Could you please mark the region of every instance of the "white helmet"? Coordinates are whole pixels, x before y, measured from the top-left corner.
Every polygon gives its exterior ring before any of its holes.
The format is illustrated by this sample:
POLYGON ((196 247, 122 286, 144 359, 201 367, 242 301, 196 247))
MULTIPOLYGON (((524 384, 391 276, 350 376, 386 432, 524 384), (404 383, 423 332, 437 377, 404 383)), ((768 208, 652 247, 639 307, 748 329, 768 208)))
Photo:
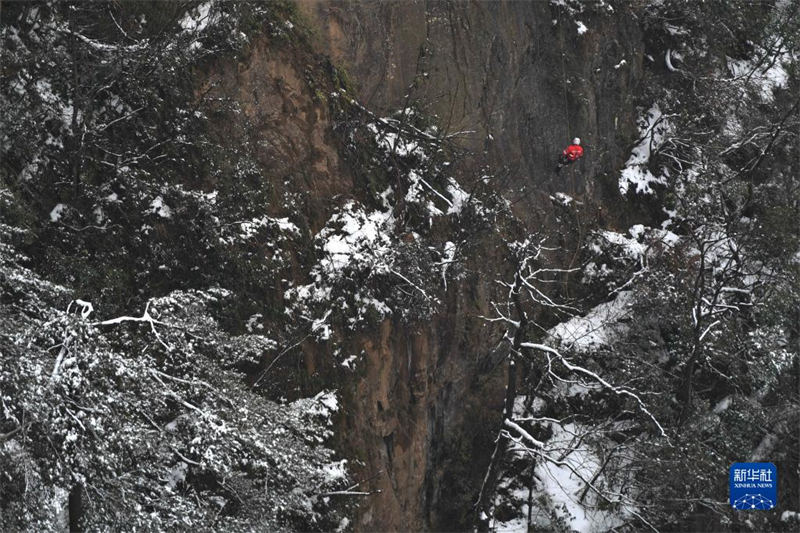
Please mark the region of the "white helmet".
POLYGON ((580 145, 581 143, 581 142, 580 138, 577 137, 573 139, 572 143, 575 145, 580 145))

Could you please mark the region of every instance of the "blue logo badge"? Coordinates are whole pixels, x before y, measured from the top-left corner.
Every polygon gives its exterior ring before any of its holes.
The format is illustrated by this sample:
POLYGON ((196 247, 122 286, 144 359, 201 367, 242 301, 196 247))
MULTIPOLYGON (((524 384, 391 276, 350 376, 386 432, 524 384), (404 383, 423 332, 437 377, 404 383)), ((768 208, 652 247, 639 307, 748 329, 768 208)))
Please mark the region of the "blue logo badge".
POLYGON ((778 478, 777 469, 773 463, 735 463, 730 467, 729 476, 729 502, 734 509, 743 510, 769 510, 777 507, 777 486, 778 478))

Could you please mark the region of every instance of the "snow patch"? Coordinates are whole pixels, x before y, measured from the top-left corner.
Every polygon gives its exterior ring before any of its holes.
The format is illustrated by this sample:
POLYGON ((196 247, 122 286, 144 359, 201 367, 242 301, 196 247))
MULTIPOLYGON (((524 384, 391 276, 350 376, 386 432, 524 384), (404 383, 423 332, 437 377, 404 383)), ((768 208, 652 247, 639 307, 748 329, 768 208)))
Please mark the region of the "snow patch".
POLYGON ((321 263, 323 269, 332 273, 339 270, 354 261, 364 260, 367 249, 387 249, 392 242, 387 231, 393 224, 393 217, 390 212, 376 211, 369 213, 354 208, 354 204, 350 202, 342 212, 332 217, 329 223, 341 225, 341 231, 329 231, 327 227, 320 235, 323 240, 322 250, 328 255, 321 263))
POLYGON ((732 396, 728 395, 720 401, 714 406, 713 411, 715 414, 719 414, 723 412, 728 409, 732 401, 732 396))
MULTIPOLYGON (((785 88, 789 79, 789 75, 783 64, 790 62, 791 56, 787 53, 783 53, 774 61, 766 61, 764 66, 758 64, 758 58, 742 60, 738 60, 728 57, 727 62, 729 70, 734 77, 743 79, 751 86, 757 89, 760 98, 764 103, 773 102, 775 90, 785 88)), ((762 53, 767 53, 762 49, 758 49, 762 53)))
POLYGON ((213 21, 210 13, 212 5, 211 0, 200 5, 186 13, 179 23, 180 27, 186 32, 201 32, 206 29, 209 24, 213 21))
POLYGON ((163 218, 172 218, 172 212, 171 208, 167 205, 165 203, 162 196, 158 196, 150 203, 151 211, 154 213, 163 218))
POLYGON ((665 176, 655 176, 648 167, 652 154, 660 148, 673 128, 669 121, 664 118, 658 104, 654 104, 639 121, 639 127, 641 139, 632 151, 618 182, 620 194, 625 195, 633 185, 635 193, 648 194, 654 194, 653 184, 666 184, 665 176))
POLYGON ((59 203, 52 209, 49 215, 51 222, 58 222, 61 218, 66 207, 67 207, 64 203, 59 203))
POLYGON ((568 206, 574 202, 574 199, 570 196, 562 192, 556 192, 555 194, 550 196, 551 201, 555 202, 563 206, 568 206))
POLYGON ((340 366, 342 366, 350 370, 354 370, 358 357, 358 355, 351 355, 341 362, 340 366))
POLYGON ((347 460, 343 459, 339 461, 330 463, 322 466, 322 472, 326 483, 331 484, 347 480, 347 472, 346 468, 347 460))
POLYGON ((288 221, 288 217, 282 218, 275 218, 266 216, 262 216, 240 223, 240 238, 245 239, 249 239, 256 235, 257 231, 261 228, 267 227, 271 228, 275 228, 282 232, 290 233, 294 236, 300 236, 300 229, 294 224, 288 221))
POLYGON ((470 198, 470 194, 463 190, 459 184, 454 179, 450 178, 448 180, 447 190, 452 200, 452 204, 448 210, 448 214, 455 214, 460 213, 470 198))
MULTIPOLYGON (((614 530, 625 523, 636 509, 623 503, 618 510, 604 510, 597 505, 597 496, 590 490, 581 498, 586 488, 585 480, 592 480, 601 467, 602 462, 588 444, 584 444, 562 458, 562 464, 555 464, 549 461, 539 461, 535 469, 535 475, 541 484, 541 495, 548 503, 547 508, 552 514, 566 522, 571 530, 581 533, 590 533, 614 530)), ((547 447, 551 449, 566 449, 573 445, 581 429, 575 424, 567 424, 563 425, 551 424, 554 434, 547 442, 547 447)), ((604 479, 598 479, 594 481, 601 486, 604 479)))
POLYGON ((548 335, 553 341, 579 352, 589 352, 596 348, 611 345, 630 328, 622 321, 630 317, 630 308, 634 300, 632 291, 621 291, 614 300, 599 305, 590 310, 584 317, 575 317, 565 322, 560 323, 548 331, 548 335))

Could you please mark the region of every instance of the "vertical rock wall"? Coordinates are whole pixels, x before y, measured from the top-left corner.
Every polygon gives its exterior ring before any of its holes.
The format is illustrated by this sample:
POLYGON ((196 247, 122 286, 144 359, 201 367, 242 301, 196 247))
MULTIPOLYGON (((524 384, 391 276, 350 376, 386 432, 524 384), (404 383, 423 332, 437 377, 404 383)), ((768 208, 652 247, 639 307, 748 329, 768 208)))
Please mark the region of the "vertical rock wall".
POLYGON ((596 176, 621 166, 628 154, 630 138, 635 134, 634 98, 640 88, 644 47, 640 30, 635 23, 634 7, 587 7, 579 14, 545 1, 469 2, 432 1, 368 2, 299 0, 298 4, 317 33, 317 46, 349 71, 360 90, 361 100, 376 110, 396 109, 408 101, 420 101, 451 132, 469 132, 460 137, 465 145, 478 152, 485 150, 492 165, 511 167, 514 186, 531 183, 575 194, 591 193, 596 176), (580 136, 588 150, 573 183, 562 184, 552 179, 554 160, 563 147, 573 136, 580 136), (588 29, 580 34, 578 21, 588 29))
MULTIPOLYGON (((603 10, 574 14, 545 2, 450 2, 446 1, 364 2, 297 0, 313 35, 312 42, 318 57, 281 55, 266 46, 255 45, 246 62, 212 80, 244 105, 243 127, 252 128, 263 148, 262 163, 292 177, 286 186, 308 190, 308 228, 317 231, 336 202, 333 195, 359 197, 356 178, 339 159, 329 117, 303 78, 309 63, 324 55, 348 71, 363 103, 380 114, 413 103, 439 118, 440 124, 474 154, 464 165, 476 171, 483 166, 511 171, 507 190, 524 186, 546 192, 561 191, 602 202, 608 191, 615 191, 616 171, 625 160, 635 129, 635 99, 642 76, 643 39, 629 12, 603 10), (588 154, 574 171, 555 178, 552 167, 561 148, 575 135, 583 138, 588 154), (302 169, 308 183, 290 183, 302 169), (576 19, 589 29, 581 35, 576 19)), ((361 504, 356 528, 360 530, 410 530, 466 528, 502 408, 503 368, 484 364, 498 332, 490 330, 478 316, 487 312, 493 288, 490 281, 470 278, 449 290, 447 310, 425 325, 410 326, 389 320, 377 330, 352 341, 349 353, 364 353, 356 379, 343 389, 345 414, 337 431, 344 445, 360 462, 351 465, 362 484, 360 489, 372 492, 361 504)), ((304 345, 307 368, 315 372, 332 357, 321 346, 304 345)), ((521 214, 546 205, 546 195, 531 194, 515 207, 521 214)), ((489 253, 481 261, 493 261, 489 253)))

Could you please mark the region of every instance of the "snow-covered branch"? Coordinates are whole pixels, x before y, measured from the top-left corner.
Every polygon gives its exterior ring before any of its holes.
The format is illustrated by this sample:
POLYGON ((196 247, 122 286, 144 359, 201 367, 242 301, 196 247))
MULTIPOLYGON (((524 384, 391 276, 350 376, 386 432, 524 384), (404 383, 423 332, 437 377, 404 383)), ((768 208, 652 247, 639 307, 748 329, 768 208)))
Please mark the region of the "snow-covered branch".
POLYGON ((661 436, 667 436, 664 428, 652 414, 638 395, 625 388, 614 386, 601 377, 596 373, 585 368, 571 363, 557 350, 546 345, 536 343, 524 342, 521 347, 528 348, 544 352, 550 355, 555 356, 564 367, 573 372, 579 373, 591 378, 599 383, 604 387, 618 395, 632 398, 638 405, 640 410, 647 415, 658 429, 661 436))

